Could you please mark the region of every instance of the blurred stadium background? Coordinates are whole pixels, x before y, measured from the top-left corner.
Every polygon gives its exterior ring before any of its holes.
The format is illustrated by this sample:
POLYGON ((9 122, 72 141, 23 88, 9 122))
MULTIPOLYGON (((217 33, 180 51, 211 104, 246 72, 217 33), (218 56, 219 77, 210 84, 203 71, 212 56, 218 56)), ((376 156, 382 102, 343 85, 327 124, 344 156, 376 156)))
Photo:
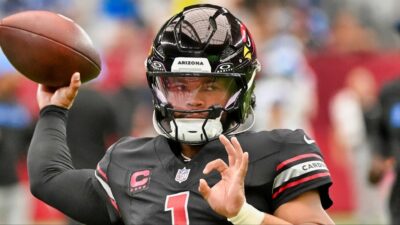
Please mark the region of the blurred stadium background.
MULTIPOLYGON (((325 156, 334 181, 330 192, 335 204, 329 211, 337 224, 387 224, 387 218, 385 206, 393 174, 387 174, 383 182, 378 185, 369 187, 366 176, 369 163, 368 128, 363 122, 363 116, 375 100, 377 92, 382 85, 400 74, 400 0, 343 0, 339 1, 307 0, 218 0, 212 1, 186 0, 0 0, 0 18, 24 10, 49 10, 63 14, 73 19, 86 30, 101 53, 103 69, 99 77, 85 85, 105 96, 117 110, 115 136, 130 135, 138 136, 154 134, 151 123, 151 101, 146 86, 144 61, 155 33, 166 19, 187 5, 197 3, 210 3, 225 6, 245 22, 255 38, 258 50, 258 56, 263 68, 258 77, 257 125, 254 129, 291 128, 303 128, 316 140, 325 156)), ((4 169, 0 175, 0 202, 5 202, 6 194, 1 194, 8 186, 21 186, 19 197, 12 200, 12 205, 0 204, 0 224, 4 223, 5 213, 10 216, 15 209, 19 209, 15 224, 66 224, 66 218, 57 211, 33 198, 28 191, 25 162, 26 144, 9 158, 1 154, 6 145, 0 144, 0 167, 4 169), (17 169, 17 180, 11 178, 14 165, 17 169), (11 165, 7 168, 1 165, 5 161, 11 165)), ((0 57, 0 143, 4 142, 1 132, 5 129, 17 126, 24 135, 19 139, 21 143, 29 142, 29 136, 38 114, 35 98, 36 84, 15 73, 4 57, 0 57), (13 102, 27 111, 11 118, 9 111, 3 109, 9 102, 13 102), (9 124, 12 118, 26 123, 9 124)))

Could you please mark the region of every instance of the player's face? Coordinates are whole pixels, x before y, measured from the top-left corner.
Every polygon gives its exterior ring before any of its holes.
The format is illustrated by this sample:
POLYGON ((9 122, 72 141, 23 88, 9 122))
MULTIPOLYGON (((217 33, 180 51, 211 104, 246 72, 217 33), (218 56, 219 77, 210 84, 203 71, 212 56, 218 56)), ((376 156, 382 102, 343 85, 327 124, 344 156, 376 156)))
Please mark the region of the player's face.
MULTIPOLYGON (((171 104, 174 109, 179 110, 205 110, 214 105, 218 105, 222 107, 225 107, 233 95, 236 91, 236 84, 234 80, 230 78, 220 77, 162 77, 163 88, 162 91, 168 103, 171 104)), ((205 118, 208 113, 176 113, 175 117, 205 118)))

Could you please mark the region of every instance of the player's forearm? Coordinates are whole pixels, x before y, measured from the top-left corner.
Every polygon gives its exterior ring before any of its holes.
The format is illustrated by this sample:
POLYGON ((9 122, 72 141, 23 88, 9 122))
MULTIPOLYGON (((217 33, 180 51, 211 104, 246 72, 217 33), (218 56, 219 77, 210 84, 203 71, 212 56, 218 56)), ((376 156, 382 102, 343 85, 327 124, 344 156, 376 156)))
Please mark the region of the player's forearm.
POLYGON ((28 170, 30 179, 31 189, 34 194, 40 194, 44 190, 43 185, 50 181, 53 177, 62 172, 73 168, 70 154, 66 142, 66 126, 65 122, 67 118, 67 111, 58 107, 52 106, 48 106, 41 111, 41 117, 38 122, 28 151, 28 170))

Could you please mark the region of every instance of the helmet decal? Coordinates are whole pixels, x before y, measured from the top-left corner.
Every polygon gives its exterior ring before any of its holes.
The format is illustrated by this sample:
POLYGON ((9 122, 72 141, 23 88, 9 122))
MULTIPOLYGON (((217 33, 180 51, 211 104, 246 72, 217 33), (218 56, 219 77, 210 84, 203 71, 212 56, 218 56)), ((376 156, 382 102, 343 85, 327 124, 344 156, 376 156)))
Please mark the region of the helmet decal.
POLYGON ((215 71, 217 73, 222 72, 220 73, 231 72, 233 71, 233 67, 234 67, 233 63, 225 63, 218 65, 215 71))
POLYGON ((242 41, 244 43, 248 42, 247 41, 247 37, 246 26, 245 28, 244 24, 241 23, 240 25, 240 29, 242 41))
POLYGON ((244 44, 243 54, 244 58, 246 58, 250 60, 252 59, 252 51, 250 51, 250 47, 251 49, 253 45, 252 42, 252 40, 247 32, 247 29, 243 23, 241 23, 240 26, 241 33, 242 37, 242 41, 245 45, 244 44))
POLYGON ((250 49, 246 47, 248 46, 244 46, 244 51, 243 52, 244 58, 246 58, 250 60, 252 59, 252 56, 250 51, 248 50, 250 49))
POLYGON ((173 62, 173 63, 171 67, 171 72, 211 72, 211 67, 209 62, 207 58, 203 58, 185 57, 176 57, 173 62))
POLYGON ((151 64, 152 69, 155 71, 166 71, 164 66, 163 63, 162 63, 158 61, 153 61, 151 64))

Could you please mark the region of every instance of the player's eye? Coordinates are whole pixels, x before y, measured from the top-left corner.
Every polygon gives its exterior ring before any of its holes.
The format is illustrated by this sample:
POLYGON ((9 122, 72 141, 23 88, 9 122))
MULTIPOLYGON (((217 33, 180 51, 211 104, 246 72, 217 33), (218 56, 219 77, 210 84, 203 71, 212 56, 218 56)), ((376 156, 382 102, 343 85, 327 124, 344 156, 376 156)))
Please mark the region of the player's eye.
POLYGON ((188 90, 187 84, 183 83, 175 82, 177 83, 169 84, 168 86, 168 90, 170 91, 179 92, 183 92, 188 90))
POLYGON ((209 91, 214 91, 218 89, 219 89, 218 84, 217 86, 215 82, 209 82, 204 85, 204 90, 209 91))

